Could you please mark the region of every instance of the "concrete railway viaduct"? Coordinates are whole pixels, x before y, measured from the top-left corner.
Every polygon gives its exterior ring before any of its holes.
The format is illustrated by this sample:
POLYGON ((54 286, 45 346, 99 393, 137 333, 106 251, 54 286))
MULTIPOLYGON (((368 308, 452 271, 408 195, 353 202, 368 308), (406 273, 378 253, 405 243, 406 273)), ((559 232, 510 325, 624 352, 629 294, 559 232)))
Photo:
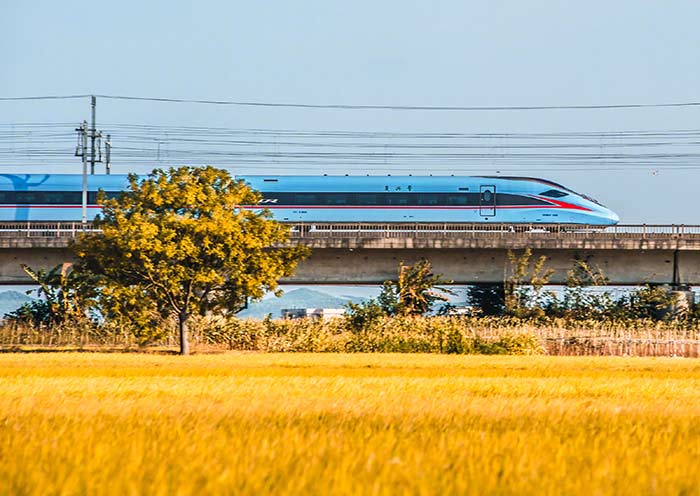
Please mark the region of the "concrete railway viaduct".
MULTIPOLYGON (((312 256, 301 264, 293 277, 282 282, 290 284, 376 284, 395 277, 399 262, 412 263, 423 258, 430 260, 436 271, 460 284, 503 282, 508 250, 531 248, 535 256, 547 256, 547 267, 554 269, 553 283, 563 283, 574 260, 579 259, 601 268, 612 285, 667 284, 677 287, 700 284, 700 226, 668 225, 621 225, 605 229, 567 228, 560 226, 522 226, 439 224, 316 224, 292 226, 291 242, 304 244, 312 248, 312 256)), ((72 260, 69 245, 76 235, 84 230, 91 232, 92 227, 74 223, 0 224, 0 284, 26 284, 30 281, 19 265, 25 263, 34 268, 48 268, 72 260)))

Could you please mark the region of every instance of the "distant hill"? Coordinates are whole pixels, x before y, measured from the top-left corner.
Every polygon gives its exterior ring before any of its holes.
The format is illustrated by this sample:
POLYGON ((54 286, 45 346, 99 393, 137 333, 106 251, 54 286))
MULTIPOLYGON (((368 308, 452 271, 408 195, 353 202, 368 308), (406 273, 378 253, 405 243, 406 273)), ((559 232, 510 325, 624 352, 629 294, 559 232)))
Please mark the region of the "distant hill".
MULTIPOLYGON (((258 302, 252 303, 249 308, 239 313, 237 317, 246 318, 265 318, 269 313, 274 318, 280 318, 282 308, 341 308, 351 301, 362 301, 367 298, 352 296, 334 296, 323 292, 305 288, 301 288, 284 293, 281 297, 270 297, 258 302)), ((0 321, 6 314, 15 310, 25 303, 34 299, 21 292, 12 290, 0 292, 0 321)))
POLYGON ((1 321, 5 314, 12 312, 18 308, 23 304, 34 299, 19 291, 10 290, 8 291, 0 292, 0 319, 1 321))
POLYGON ((355 301, 362 300, 362 298, 352 297, 336 297, 323 292, 305 288, 300 288, 283 294, 280 298, 275 297, 267 298, 259 302, 252 303, 249 308, 240 312, 237 317, 246 318, 264 318, 271 313, 273 318, 279 318, 281 315, 281 310, 285 308, 341 308, 350 301, 355 301))

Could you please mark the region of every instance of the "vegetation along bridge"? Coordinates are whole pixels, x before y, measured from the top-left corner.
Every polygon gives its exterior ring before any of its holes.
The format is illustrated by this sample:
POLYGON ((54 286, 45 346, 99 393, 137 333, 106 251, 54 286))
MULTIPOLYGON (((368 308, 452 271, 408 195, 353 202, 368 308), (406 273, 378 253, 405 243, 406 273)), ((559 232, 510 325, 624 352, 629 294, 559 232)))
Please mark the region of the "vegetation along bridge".
MULTIPOLYGON (((612 285, 669 284, 676 286, 700 285, 700 225, 621 225, 605 228, 537 225, 407 224, 292 224, 291 242, 304 244, 312 248, 311 257, 300 264, 294 276, 282 282, 290 284, 376 284, 395 277, 399 263, 413 263, 423 258, 430 260, 436 271, 460 284, 503 282, 508 251, 532 248, 534 256, 546 255, 548 268, 555 270, 551 283, 563 283, 574 260, 582 260, 602 270, 612 285)), ((68 247, 71 240, 81 232, 95 232, 90 224, 83 226, 79 223, 0 223, 0 284, 25 284, 30 281, 19 265, 24 262, 33 268, 49 268, 72 259, 68 247)))

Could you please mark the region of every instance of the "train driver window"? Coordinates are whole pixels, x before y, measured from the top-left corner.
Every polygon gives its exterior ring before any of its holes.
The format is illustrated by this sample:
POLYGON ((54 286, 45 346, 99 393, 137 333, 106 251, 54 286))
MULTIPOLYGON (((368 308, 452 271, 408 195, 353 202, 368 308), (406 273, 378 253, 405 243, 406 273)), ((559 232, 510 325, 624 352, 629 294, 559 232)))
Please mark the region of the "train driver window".
POLYGON ((558 198, 563 197, 568 195, 568 193, 563 192, 556 190, 552 189, 544 192, 540 193, 541 196, 545 196, 554 198, 558 198))

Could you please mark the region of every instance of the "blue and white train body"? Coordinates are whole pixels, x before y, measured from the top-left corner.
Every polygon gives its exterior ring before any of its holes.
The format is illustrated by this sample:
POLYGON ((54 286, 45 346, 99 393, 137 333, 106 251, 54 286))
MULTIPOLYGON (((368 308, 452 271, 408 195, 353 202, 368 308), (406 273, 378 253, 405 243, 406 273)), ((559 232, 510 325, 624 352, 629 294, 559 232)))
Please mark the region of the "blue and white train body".
MULTIPOLYGON (((246 206, 251 209, 268 208, 277 220, 284 222, 391 223, 395 222, 446 223, 549 224, 565 224, 606 226, 618 223, 618 216, 595 200, 556 183, 542 179, 522 177, 458 176, 237 176, 262 193, 261 204, 246 206)), ((27 221, 80 221, 82 214, 82 176, 58 174, 2 174, 0 178, 0 221, 8 222, 27 221)), ((98 191, 102 190, 109 197, 124 191, 128 184, 126 175, 88 175, 88 219, 94 218, 101 210, 96 201, 98 191)))

